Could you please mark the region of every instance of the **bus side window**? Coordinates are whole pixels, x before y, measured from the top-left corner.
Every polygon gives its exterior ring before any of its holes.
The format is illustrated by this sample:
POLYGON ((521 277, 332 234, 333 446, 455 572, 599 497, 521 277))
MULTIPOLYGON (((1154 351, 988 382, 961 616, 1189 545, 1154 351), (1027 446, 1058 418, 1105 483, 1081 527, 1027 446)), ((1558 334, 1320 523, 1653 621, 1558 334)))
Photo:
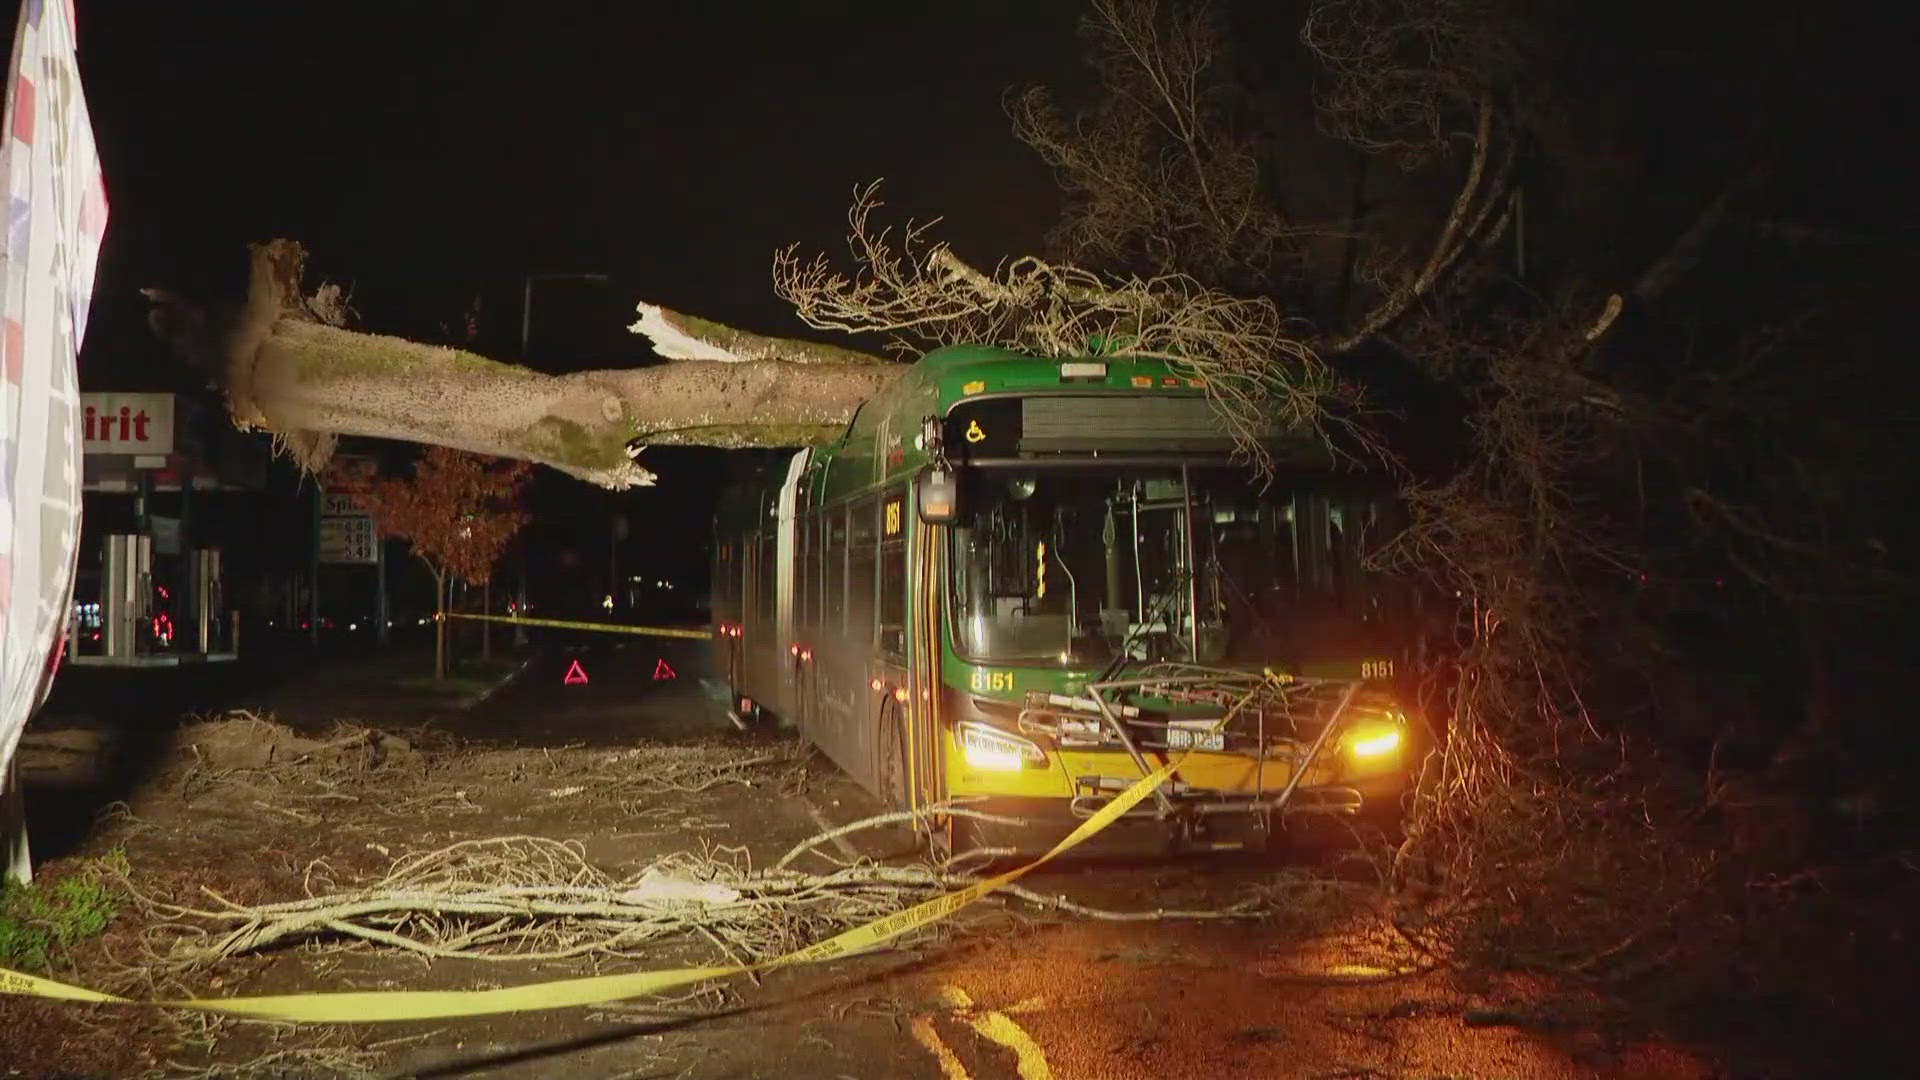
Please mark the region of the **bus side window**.
POLYGON ((734 569, 729 579, 730 599, 736 621, 743 626, 750 622, 752 614, 750 604, 757 559, 757 546, 754 533, 750 530, 737 534, 737 549, 734 569))
POLYGON ((847 639, 862 650, 873 649, 876 638, 876 600, 878 547, 878 501, 870 494, 851 503, 849 522, 849 554, 847 616, 847 639))
POLYGON ((906 585, 907 573, 904 511, 907 496, 905 490, 896 488, 882 495, 882 525, 879 552, 879 648, 882 654, 897 660, 905 660, 906 585))
POLYGON ((814 559, 816 516, 804 511, 799 513, 795 531, 796 539, 794 585, 796 594, 794 616, 798 626, 804 632, 810 634, 816 626, 815 604, 818 587, 812 572, 814 559))
POLYGON ((839 636, 846 631, 846 560, 848 552, 846 519, 847 506, 843 503, 828 508, 824 517, 828 540, 824 546, 825 566, 825 586, 822 598, 822 629, 825 636, 839 636))
POLYGON ((775 584, 775 538, 772 529, 762 529, 759 537, 754 600, 754 619, 760 627, 771 627, 775 616, 774 604, 775 584))

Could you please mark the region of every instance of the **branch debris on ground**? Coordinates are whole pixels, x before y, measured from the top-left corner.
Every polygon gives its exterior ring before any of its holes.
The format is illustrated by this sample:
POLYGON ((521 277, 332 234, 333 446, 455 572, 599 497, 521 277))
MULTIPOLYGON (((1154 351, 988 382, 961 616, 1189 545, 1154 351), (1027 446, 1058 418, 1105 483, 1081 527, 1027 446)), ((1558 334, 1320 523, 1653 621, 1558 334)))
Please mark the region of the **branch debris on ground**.
MULTIPOLYGON (((762 962, 981 879, 958 862, 897 864, 823 858, 832 867, 814 873, 788 865, 826 839, 897 819, 885 814, 804 840, 772 867, 756 869, 748 847, 707 840, 696 850, 672 850, 618 874, 595 864, 583 842, 523 833, 461 838, 422 848, 421 815, 489 815, 505 804, 522 807, 502 823, 572 822, 575 809, 592 805, 637 822, 655 821, 682 843, 705 822, 686 799, 730 785, 789 792, 802 785, 807 751, 800 743, 647 745, 612 750, 470 747, 423 753, 412 739, 347 724, 311 739, 254 713, 239 712, 189 723, 177 739, 183 770, 164 786, 195 805, 195 832, 214 835, 205 815, 231 815, 236 828, 322 823, 336 843, 297 867, 288 852, 270 881, 249 881, 243 896, 187 872, 158 882, 149 874, 129 873, 121 883, 146 920, 137 969, 154 985, 191 987, 216 963, 299 945, 328 949, 376 947, 434 959, 501 961, 645 961, 653 964, 762 962), (336 842, 355 833, 368 836, 360 846, 336 842)), ((1280 875, 1278 882, 1221 909, 1109 911, 1012 885, 999 891, 993 905, 1019 913, 1127 920, 1252 918, 1270 914, 1296 896, 1341 887, 1324 879, 1280 875)), ((897 938, 897 944, 923 944, 938 927, 897 938)))

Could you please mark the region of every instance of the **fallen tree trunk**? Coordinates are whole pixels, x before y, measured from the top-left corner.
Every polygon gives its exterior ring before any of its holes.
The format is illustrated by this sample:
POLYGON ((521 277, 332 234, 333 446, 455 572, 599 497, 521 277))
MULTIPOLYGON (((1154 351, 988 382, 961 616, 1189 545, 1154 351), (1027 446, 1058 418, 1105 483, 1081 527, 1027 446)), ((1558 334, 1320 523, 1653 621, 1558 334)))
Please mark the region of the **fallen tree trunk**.
POLYGON ((155 330, 216 375, 237 426, 271 430, 305 468, 318 468, 330 456, 334 435, 355 435, 397 439, 533 461, 612 489, 651 484, 655 475, 632 460, 645 445, 701 445, 731 448, 805 446, 836 437, 859 406, 905 370, 878 357, 825 345, 760 336, 642 304, 635 330, 649 335, 668 362, 644 367, 549 375, 455 349, 329 326, 299 290, 304 251, 289 240, 254 246, 248 301, 233 325, 207 334, 204 318, 165 293, 149 289, 155 330))

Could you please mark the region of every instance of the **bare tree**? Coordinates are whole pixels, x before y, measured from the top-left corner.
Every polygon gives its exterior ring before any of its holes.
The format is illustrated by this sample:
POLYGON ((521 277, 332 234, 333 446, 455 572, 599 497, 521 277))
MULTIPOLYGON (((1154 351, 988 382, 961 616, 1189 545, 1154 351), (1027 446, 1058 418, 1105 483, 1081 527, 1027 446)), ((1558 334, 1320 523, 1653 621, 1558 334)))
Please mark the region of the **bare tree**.
MULTIPOLYGON (((1086 106, 1069 118, 1046 88, 1028 87, 1007 97, 1015 133, 1053 167, 1070 201, 1056 239, 1069 258, 1092 265, 1141 266, 1150 274, 1186 273, 1212 286, 1298 298, 1323 282, 1301 282, 1309 244, 1336 231, 1322 225, 1288 220, 1264 173, 1259 140, 1236 121, 1227 51, 1213 9, 1200 2, 1163 6, 1156 0, 1095 0, 1084 24, 1102 86, 1086 106)), ((1518 50, 1490 0, 1315 0, 1300 37, 1331 78, 1317 112, 1327 133, 1367 153, 1391 152, 1409 169, 1437 160, 1445 167, 1456 144, 1466 147, 1448 211, 1423 242, 1424 253, 1408 255, 1401 237, 1364 235, 1357 216, 1345 226, 1373 295, 1362 314, 1340 329, 1340 312, 1289 311, 1321 328, 1302 339, 1330 355, 1350 351, 1402 319, 1417 302, 1442 288, 1471 252, 1500 236, 1517 154, 1500 102, 1508 95, 1518 50)))
POLYGON ((1515 33, 1526 24, 1496 0, 1313 0, 1299 35, 1328 74, 1318 103, 1321 125, 1329 134, 1369 152, 1394 154, 1404 166, 1415 167, 1463 136, 1486 104, 1511 90, 1521 52, 1515 33))
POLYGON ((1053 167, 1070 200, 1055 239, 1068 258, 1097 264, 1139 266, 1147 274, 1191 273, 1218 284, 1242 273, 1263 278, 1295 232, 1264 189, 1255 143, 1230 121, 1232 84, 1223 68, 1226 53, 1215 14, 1206 4, 1175 4, 1163 9, 1157 0, 1094 0, 1083 27, 1103 87, 1092 103, 1072 119, 1063 115, 1052 91, 1036 85, 1008 93, 1006 103, 1017 136, 1053 167))

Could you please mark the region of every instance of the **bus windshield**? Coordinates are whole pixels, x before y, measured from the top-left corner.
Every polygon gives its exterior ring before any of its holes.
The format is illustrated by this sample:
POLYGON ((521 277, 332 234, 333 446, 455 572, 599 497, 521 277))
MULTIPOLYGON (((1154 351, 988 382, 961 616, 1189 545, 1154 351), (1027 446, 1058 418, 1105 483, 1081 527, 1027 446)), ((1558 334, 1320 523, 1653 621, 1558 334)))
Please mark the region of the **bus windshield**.
POLYGON ((964 518, 955 523, 948 562, 950 628, 959 653, 973 660, 1069 666, 1105 665, 1123 650, 1129 659, 1210 664, 1271 663, 1346 655, 1381 647, 1406 623, 1405 592, 1395 581, 1365 567, 1366 555, 1397 532, 1396 502, 1385 491, 1360 489, 1350 480, 1280 477, 1264 487, 1245 468, 1205 466, 1088 467, 1027 470, 976 469, 965 472, 964 518))

